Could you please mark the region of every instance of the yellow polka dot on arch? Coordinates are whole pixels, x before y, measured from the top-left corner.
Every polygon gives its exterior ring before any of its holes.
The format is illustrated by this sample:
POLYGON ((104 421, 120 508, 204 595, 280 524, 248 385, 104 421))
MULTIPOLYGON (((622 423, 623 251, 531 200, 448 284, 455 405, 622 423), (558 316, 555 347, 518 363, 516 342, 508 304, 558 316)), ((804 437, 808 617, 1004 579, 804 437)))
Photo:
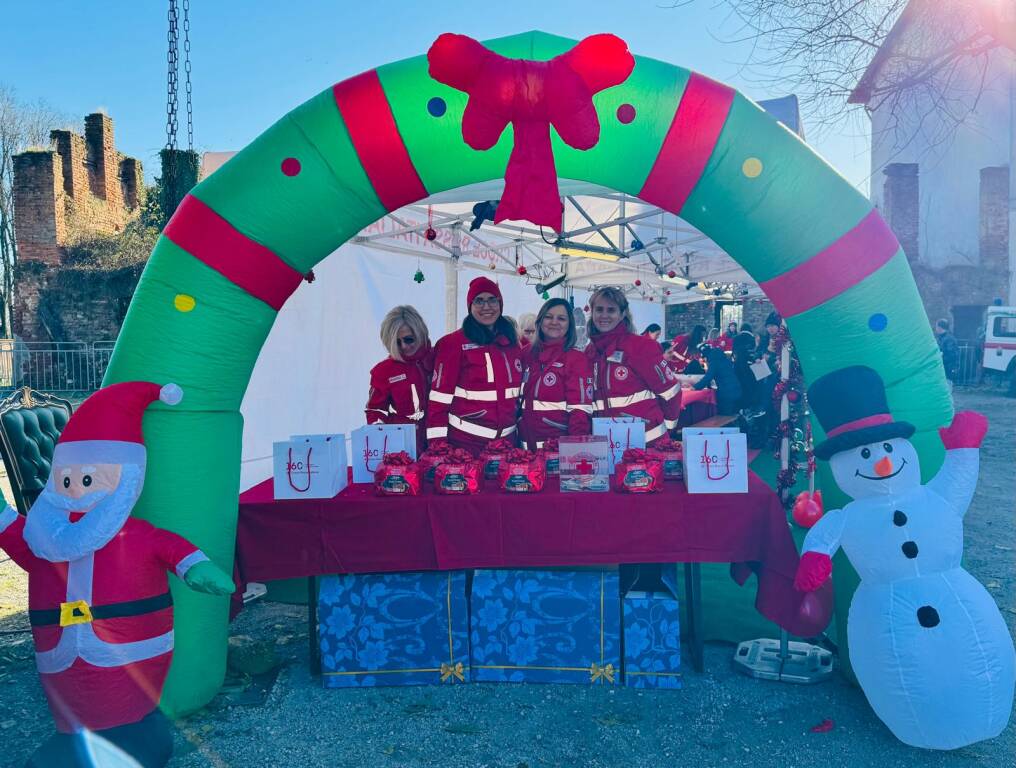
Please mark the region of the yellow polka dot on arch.
POLYGON ((174 305, 177 310, 184 313, 189 312, 195 308, 196 302, 192 296, 184 294, 177 294, 174 299, 174 305))
POLYGON ((745 176, 749 178, 756 178, 763 172, 763 166, 762 161, 755 157, 749 157, 742 163, 742 171, 745 176))

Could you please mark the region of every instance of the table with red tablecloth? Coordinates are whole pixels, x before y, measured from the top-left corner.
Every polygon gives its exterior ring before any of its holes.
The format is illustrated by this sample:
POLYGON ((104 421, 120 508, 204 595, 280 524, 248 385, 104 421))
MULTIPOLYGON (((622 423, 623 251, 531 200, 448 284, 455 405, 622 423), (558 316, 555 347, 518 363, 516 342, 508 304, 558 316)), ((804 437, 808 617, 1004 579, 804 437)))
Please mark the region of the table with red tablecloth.
MULTIPOLYGON (((601 564, 730 562, 732 576, 742 585, 753 571, 758 575, 757 611, 796 635, 813 636, 824 628, 801 616, 801 596, 792 585, 799 557, 778 496, 759 478, 749 471, 749 493, 691 495, 681 482, 667 481, 663 492, 647 494, 560 492, 557 478, 551 475, 542 493, 503 493, 491 483, 476 495, 437 495, 429 486, 417 497, 378 497, 372 485, 350 485, 333 499, 274 500, 270 478, 240 496, 237 538, 237 568, 243 582, 338 574, 488 568, 589 566, 601 564)), ((822 591, 821 600, 831 602, 831 591, 822 591)))

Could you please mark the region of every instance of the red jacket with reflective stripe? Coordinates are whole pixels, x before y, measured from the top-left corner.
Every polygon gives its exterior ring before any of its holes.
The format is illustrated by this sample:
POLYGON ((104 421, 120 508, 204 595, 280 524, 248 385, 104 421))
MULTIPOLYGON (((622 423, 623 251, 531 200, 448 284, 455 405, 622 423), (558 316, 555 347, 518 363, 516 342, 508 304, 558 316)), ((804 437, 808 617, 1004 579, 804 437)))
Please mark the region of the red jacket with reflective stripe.
POLYGON ((385 423, 418 423, 422 428, 429 390, 429 382, 434 362, 434 351, 430 350, 418 360, 410 362, 394 360, 390 357, 377 364, 370 370, 370 389, 365 414, 366 424, 385 423))
POLYGON ((463 441, 479 445, 487 441, 513 434, 515 430, 523 367, 519 344, 511 345, 502 335, 489 344, 478 344, 470 341, 461 328, 438 340, 426 418, 428 440, 448 438, 449 428, 468 435, 463 441))
POLYGON ((681 389, 676 375, 662 355, 660 345, 651 339, 629 332, 612 332, 602 337, 600 348, 592 340, 585 351, 591 364, 594 383, 594 415, 606 417, 630 416, 643 419, 646 423, 646 439, 648 443, 663 437, 667 430, 676 426, 681 406, 681 389))
POLYGON ((522 440, 526 448, 534 450, 547 440, 565 435, 588 435, 591 431, 593 388, 589 362, 583 353, 574 348, 564 351, 561 346, 545 347, 539 356, 531 353, 526 356, 521 419, 519 427, 522 440))

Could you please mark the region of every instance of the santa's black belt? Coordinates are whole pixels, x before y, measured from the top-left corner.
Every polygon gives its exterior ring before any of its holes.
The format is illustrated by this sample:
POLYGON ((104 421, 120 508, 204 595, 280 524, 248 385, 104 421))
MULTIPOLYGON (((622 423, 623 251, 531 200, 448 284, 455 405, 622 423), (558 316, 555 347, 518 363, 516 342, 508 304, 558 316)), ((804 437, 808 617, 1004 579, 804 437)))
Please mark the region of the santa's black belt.
POLYGON ((97 606, 90 606, 83 600, 62 603, 60 608, 28 610, 31 626, 49 626, 53 625, 66 626, 89 622, 96 619, 110 619, 142 615, 164 609, 172 605, 171 593, 167 592, 151 597, 97 606))

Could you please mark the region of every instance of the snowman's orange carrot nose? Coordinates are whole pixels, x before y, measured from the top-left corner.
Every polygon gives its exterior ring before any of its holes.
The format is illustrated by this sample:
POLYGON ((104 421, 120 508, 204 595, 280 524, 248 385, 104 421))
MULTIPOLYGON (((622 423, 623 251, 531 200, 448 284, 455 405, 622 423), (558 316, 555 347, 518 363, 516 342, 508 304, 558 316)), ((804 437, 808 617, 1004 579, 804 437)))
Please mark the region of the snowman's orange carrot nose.
POLYGON ((886 456, 879 460, 874 466, 875 473, 880 477, 885 477, 891 474, 893 470, 893 466, 891 460, 886 456))

